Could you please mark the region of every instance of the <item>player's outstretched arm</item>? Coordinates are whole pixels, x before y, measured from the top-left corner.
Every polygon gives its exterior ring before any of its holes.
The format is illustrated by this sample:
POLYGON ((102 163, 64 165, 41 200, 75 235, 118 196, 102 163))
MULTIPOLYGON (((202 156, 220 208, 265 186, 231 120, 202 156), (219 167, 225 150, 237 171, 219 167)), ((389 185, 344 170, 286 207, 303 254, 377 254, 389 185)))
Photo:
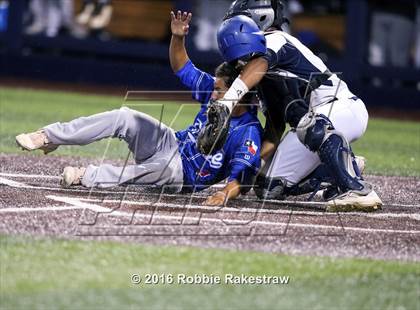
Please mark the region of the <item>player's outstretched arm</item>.
POLYGON ((261 57, 259 57, 252 60, 247 64, 245 66, 243 70, 240 75, 241 80, 243 81, 246 86, 250 89, 254 88, 262 79, 267 72, 268 68, 268 61, 261 57))
POLYGON ((204 203, 205 205, 216 206, 221 206, 225 204, 228 200, 233 199, 239 196, 240 192, 240 184, 237 180, 233 180, 226 185, 223 190, 219 191, 208 197, 204 203))
POLYGON ((248 63, 245 66, 239 77, 235 80, 229 89, 226 93, 222 101, 229 109, 231 112, 235 104, 239 102, 246 93, 260 82, 266 73, 268 69, 268 62, 264 57, 259 57, 252 60, 248 63))
POLYGON ((170 63, 173 71, 177 72, 186 64, 189 59, 187 52, 185 48, 185 37, 188 33, 189 29, 189 24, 192 18, 192 14, 190 13, 178 11, 176 15, 172 10, 171 12, 171 27, 172 35, 170 44, 169 53, 170 63))

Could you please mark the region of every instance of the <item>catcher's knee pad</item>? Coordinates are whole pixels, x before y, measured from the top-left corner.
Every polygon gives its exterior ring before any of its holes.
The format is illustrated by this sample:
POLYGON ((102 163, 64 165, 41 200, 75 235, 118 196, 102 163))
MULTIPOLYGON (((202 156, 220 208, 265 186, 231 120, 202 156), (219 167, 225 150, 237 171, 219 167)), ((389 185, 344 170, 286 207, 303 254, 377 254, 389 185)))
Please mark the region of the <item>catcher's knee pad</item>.
POLYGON ((329 119, 325 115, 319 114, 307 113, 302 117, 297 126, 296 131, 299 140, 309 149, 314 152, 318 151, 321 146, 326 139, 335 131, 333 125, 329 119))
POLYGON ((254 191, 259 199, 271 199, 282 200, 286 197, 284 191, 286 186, 286 182, 283 178, 277 177, 268 177, 263 175, 259 175, 256 180, 254 187, 254 191))

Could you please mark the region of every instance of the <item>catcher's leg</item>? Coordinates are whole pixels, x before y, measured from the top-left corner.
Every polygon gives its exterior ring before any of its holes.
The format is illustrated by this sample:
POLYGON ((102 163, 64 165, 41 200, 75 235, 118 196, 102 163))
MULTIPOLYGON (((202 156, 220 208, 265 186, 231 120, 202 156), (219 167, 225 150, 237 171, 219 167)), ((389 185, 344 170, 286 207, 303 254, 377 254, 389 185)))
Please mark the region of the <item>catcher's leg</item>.
MULTIPOLYGON (((263 169, 258 176, 254 189, 254 190, 259 198, 274 199, 282 199, 288 196, 297 196, 310 193, 314 195, 319 191, 323 189, 323 199, 328 200, 337 196, 339 193, 333 177, 330 174, 326 165, 321 163, 315 170, 297 184, 291 185, 284 178, 278 177, 266 177, 268 169, 263 169)), ((355 156, 353 162, 355 170, 360 178, 365 166, 365 159, 359 156, 355 156)))
MULTIPOLYGON (((285 188, 285 194, 287 195, 296 196, 309 193, 312 193, 310 200, 317 193, 322 189, 322 196, 325 200, 329 200, 339 195, 339 190, 334 178, 329 172, 328 167, 324 164, 321 163, 314 171, 301 181, 297 184, 285 188)), ((364 157, 358 156, 354 156, 352 152, 351 156, 352 158, 352 162, 356 175, 360 178, 362 178, 362 173, 365 167, 365 161, 364 157)))
POLYGON ((321 161, 327 168, 341 194, 337 197, 331 200, 330 204, 331 210, 342 210, 356 208, 371 210, 377 209, 383 204, 370 185, 361 178, 359 171, 355 167, 353 158, 350 146, 345 137, 335 129, 331 121, 324 115, 308 113, 300 122, 297 128, 297 134, 301 142, 310 150, 317 153, 321 161))
MULTIPOLYGON (((320 116, 313 119, 313 123, 309 123, 304 132, 301 125, 298 130, 301 140, 299 140, 296 132, 291 131, 284 137, 277 150, 267 175, 276 185, 278 179, 282 179, 283 187, 282 196, 284 196, 290 188, 297 185, 321 164, 321 159, 327 168, 334 181, 340 188, 342 196, 330 201, 331 211, 335 208, 343 210, 348 206, 355 206, 374 209, 381 205, 380 199, 367 183, 362 180, 353 166, 351 151, 347 141, 353 141, 362 135, 367 125, 367 114, 362 101, 352 99, 348 102, 337 102, 331 113, 331 118, 337 126, 340 132, 334 130, 330 120, 320 116)), ((330 110, 331 105, 323 106, 327 115, 330 110)), ((324 112, 321 108, 319 112, 324 112)))

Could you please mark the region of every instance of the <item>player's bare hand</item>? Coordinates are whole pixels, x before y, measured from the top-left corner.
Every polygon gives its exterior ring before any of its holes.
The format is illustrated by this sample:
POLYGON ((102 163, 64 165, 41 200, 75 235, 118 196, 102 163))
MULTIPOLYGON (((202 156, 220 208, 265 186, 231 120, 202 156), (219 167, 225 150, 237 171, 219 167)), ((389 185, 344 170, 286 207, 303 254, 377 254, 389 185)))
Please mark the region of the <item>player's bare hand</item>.
POLYGON ((217 192, 211 196, 208 197, 204 203, 204 205, 215 206, 223 206, 227 201, 227 196, 225 192, 221 191, 217 192))
POLYGON ((171 27, 172 35, 176 36, 183 37, 187 35, 189 30, 189 24, 192 18, 192 13, 186 12, 177 11, 176 15, 172 10, 171 12, 171 27))

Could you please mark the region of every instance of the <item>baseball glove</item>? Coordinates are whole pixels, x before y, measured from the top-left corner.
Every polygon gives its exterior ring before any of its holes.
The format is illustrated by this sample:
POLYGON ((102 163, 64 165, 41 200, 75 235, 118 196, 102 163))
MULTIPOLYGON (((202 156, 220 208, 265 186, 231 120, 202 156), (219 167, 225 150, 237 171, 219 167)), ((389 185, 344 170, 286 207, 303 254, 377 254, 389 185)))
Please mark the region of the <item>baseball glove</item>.
POLYGON ((228 108, 223 104, 217 101, 211 100, 208 107, 207 114, 208 120, 206 124, 201 130, 198 136, 197 143, 197 147, 199 151, 203 154, 208 155, 213 153, 221 149, 224 145, 226 141, 228 135, 230 122, 230 113, 228 108))

